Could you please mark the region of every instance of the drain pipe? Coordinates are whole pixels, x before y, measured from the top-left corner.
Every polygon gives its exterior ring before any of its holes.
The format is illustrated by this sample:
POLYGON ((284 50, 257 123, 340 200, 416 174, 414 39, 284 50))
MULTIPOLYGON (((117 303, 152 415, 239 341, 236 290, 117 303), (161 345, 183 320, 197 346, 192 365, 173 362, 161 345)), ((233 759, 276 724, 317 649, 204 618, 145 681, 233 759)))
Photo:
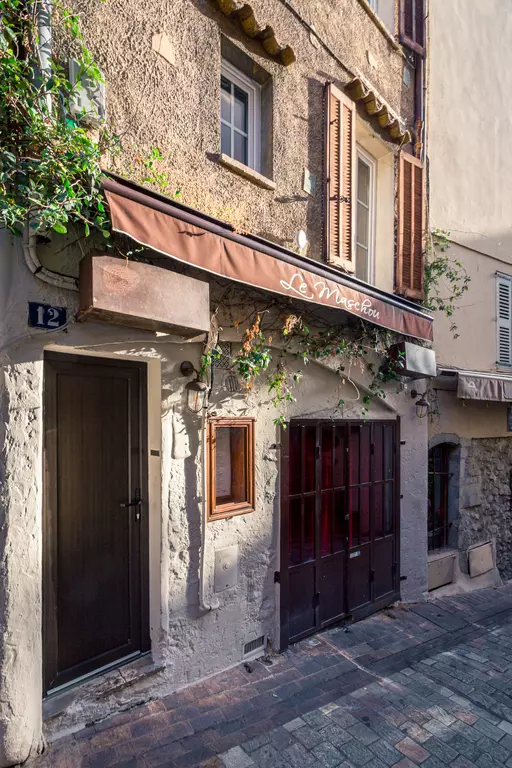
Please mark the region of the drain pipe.
POLYGON ((204 576, 206 548, 206 535, 208 500, 207 496, 208 492, 207 471, 207 415, 208 403, 207 399, 208 395, 205 395, 205 400, 202 411, 201 428, 201 482, 202 486, 201 493, 202 497, 201 510, 201 547, 200 560, 199 583, 199 606, 202 611, 207 612, 218 609, 220 606, 218 599, 214 598, 208 603, 205 602, 205 583, 204 576))
POLYGON ((23 235, 23 251, 26 264, 28 268, 34 276, 46 283, 59 288, 63 288, 75 291, 78 291, 78 282, 76 278, 59 274, 48 269, 42 265, 37 255, 37 246, 36 233, 27 225, 23 235))
MULTIPOLYGON (((23 237, 23 251, 26 264, 32 274, 42 281, 55 287, 78 291, 78 283, 76 279, 70 276, 65 276, 48 269, 41 264, 37 254, 37 236, 35 231, 30 228, 30 220, 26 225, 23 237)), ((51 71, 52 30, 51 25, 51 7, 48 0, 39 0, 36 7, 37 21, 37 35, 36 48, 40 71, 49 75, 51 71)), ((52 110, 51 94, 45 94, 46 104, 49 114, 52 110)))

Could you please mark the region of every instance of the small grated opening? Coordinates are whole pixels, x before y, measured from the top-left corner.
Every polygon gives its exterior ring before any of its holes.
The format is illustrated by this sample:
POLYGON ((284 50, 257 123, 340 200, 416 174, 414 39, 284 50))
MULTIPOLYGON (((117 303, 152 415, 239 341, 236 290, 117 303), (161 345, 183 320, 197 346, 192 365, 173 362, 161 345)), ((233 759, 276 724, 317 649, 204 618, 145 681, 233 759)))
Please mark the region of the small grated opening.
POLYGON ((223 369, 228 370, 232 367, 233 361, 232 357, 231 344, 230 342, 220 341, 217 345, 217 349, 219 350, 220 354, 218 358, 214 359, 213 363, 215 368, 223 369))
POLYGON ((244 657, 257 651, 265 646, 265 637, 264 635, 249 642, 244 645, 244 657))

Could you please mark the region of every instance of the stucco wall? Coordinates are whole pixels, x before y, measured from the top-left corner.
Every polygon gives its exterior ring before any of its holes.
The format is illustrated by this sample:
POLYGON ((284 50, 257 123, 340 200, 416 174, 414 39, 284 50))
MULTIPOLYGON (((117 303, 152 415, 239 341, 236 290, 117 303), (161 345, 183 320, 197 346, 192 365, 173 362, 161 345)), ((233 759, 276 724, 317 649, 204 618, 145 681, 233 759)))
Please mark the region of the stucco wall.
POLYGON ((509 151, 509 139, 512 121, 508 104, 502 95, 512 88, 512 29, 509 4, 498 0, 487 0, 483 3, 472 0, 429 0, 429 39, 428 142, 430 197, 430 226, 448 231, 452 244, 448 255, 462 261, 471 279, 469 290, 459 303, 462 309, 455 314, 460 339, 453 341, 446 318, 440 316, 435 318, 435 339, 439 362, 474 370, 496 370, 496 307, 494 274, 498 270, 512 275, 512 225, 510 215, 512 191, 509 181, 512 170, 512 158, 509 151))
MULTIPOLYGON (((471 279, 467 291, 457 303, 457 310, 451 318, 440 312, 435 314, 434 331, 434 341, 439 366, 456 367, 467 370, 486 371, 499 371, 500 367, 497 363, 497 318, 496 295, 496 272, 512 275, 512 263, 477 252, 452 242, 448 251, 450 258, 462 263, 466 272, 471 279), (456 339, 450 328, 452 320, 456 323, 456 339)), ((441 289, 442 295, 449 296, 450 287, 445 285, 441 289)))
MULTIPOLYGON (((159 0, 114 0, 106 4, 96 0, 72 0, 71 6, 81 13, 86 41, 105 73, 109 127, 121 135, 124 151, 110 166, 122 175, 140 175, 136 158, 147 154, 152 146, 158 146, 165 157, 158 169, 170 173, 169 194, 180 188, 183 202, 271 240, 293 247, 297 230, 305 229, 310 240, 309 256, 322 258, 323 131, 323 88, 328 80, 342 87, 356 74, 362 74, 410 127, 413 116, 413 86, 403 84, 403 56, 356 0, 294 2, 297 12, 311 24, 343 65, 327 52, 307 28, 280 0, 255 0, 252 4, 258 23, 272 25, 279 43, 292 45, 298 60, 287 68, 265 55, 260 44, 250 40, 222 14, 212 0, 186 0, 177 4, 159 0), (219 87, 222 34, 267 72, 273 78, 273 176, 277 190, 264 190, 219 164, 216 157, 220 150, 220 104, 219 87), (151 50, 152 35, 164 30, 174 48, 175 66, 151 50), (302 189, 305 166, 316 176, 316 193, 313 198, 302 189)), ((393 269, 393 244, 376 257, 386 264, 381 286, 388 289, 393 269)), ((386 141, 386 153, 397 153, 397 145, 386 141)), ((381 131, 374 122, 368 124, 377 135, 381 131)))
POLYGON ((507 437, 511 435, 507 430, 507 403, 487 402, 472 400, 461 400, 456 397, 456 392, 450 391, 436 390, 431 398, 432 403, 429 430, 430 436, 441 434, 455 434, 462 438, 485 437, 507 437))
MULTIPOLYGON (((275 411, 263 380, 248 394, 226 395, 219 375, 210 410, 220 415, 256 415, 256 513, 208 524, 206 547, 206 603, 217 597, 219 608, 204 614, 198 608, 198 569, 200 545, 200 493, 199 420, 185 409, 185 379, 179 375, 179 364, 186 358, 198 364, 201 344, 174 344, 151 333, 97 323, 74 323, 78 295, 42 285, 25 267, 17 240, 13 249, 4 248, 0 265, 0 283, 6 292, 9 323, 2 341, 3 384, 0 423, 4 425, 0 466, 2 485, 0 556, 4 586, 1 610, 0 677, 2 684, 0 715, 0 766, 22 759, 39 744, 41 733, 41 469, 43 354, 48 347, 107 356, 114 354, 151 362, 149 395, 150 447, 159 447, 161 425, 161 459, 150 458, 151 636, 153 657, 164 664, 168 687, 176 688, 241 660, 243 643, 265 634, 278 647, 278 616, 273 572, 279 567, 277 552, 279 543, 278 456, 272 445, 279 441, 275 411), (67 306, 71 322, 68 330, 49 334, 26 327, 26 298, 67 306), (236 587, 213 596, 213 551, 232 544, 239 546, 239 581, 236 587)), ((386 401, 372 404, 369 418, 400 416, 403 445, 401 449, 402 533, 402 598, 420 599, 426 588, 426 424, 416 418, 412 399, 391 384, 386 401)), ((340 382, 338 375, 327 367, 311 364, 293 402, 286 411, 287 416, 331 417, 341 396, 348 402, 342 417, 360 417, 361 403, 352 384, 340 382)), ((60 724, 69 725, 88 716, 81 708, 63 717, 60 724)), ((115 704, 105 697, 94 711, 105 716, 115 704)), ((356 369, 352 373, 362 393, 367 382, 356 369)))
POLYGON ((512 202, 512 192, 508 181, 512 167, 512 159, 508 150, 512 118, 503 95, 512 88, 512 29, 509 4, 499 0, 488 0, 484 3, 464 0, 429 0, 430 56, 429 108, 430 113, 428 146, 430 159, 431 205, 432 224, 450 230, 457 240, 465 237, 474 239, 477 251, 506 254, 509 262, 512 231, 509 213, 512 202), (485 51, 485 55, 467 55, 478 51, 485 51))

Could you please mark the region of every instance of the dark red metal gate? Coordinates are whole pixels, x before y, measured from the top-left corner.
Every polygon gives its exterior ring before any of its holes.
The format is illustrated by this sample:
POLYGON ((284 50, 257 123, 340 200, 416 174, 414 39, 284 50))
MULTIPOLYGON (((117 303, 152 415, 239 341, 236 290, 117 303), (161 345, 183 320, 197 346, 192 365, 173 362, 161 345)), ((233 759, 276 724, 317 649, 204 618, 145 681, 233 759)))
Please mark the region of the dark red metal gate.
POLYGON ((281 648, 349 615, 359 618, 391 603, 399 597, 399 421, 378 421, 366 422, 293 420, 282 434, 281 481, 281 648))

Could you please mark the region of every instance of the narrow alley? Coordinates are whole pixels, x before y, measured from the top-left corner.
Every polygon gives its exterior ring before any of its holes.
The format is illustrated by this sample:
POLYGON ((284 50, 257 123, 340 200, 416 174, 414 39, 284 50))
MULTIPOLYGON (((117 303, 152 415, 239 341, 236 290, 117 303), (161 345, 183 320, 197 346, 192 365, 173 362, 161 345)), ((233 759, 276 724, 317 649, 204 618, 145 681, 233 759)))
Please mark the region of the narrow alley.
POLYGON ((391 608, 351 626, 340 626, 291 646, 285 653, 237 667, 160 700, 156 700, 110 719, 84 728, 52 745, 42 758, 29 762, 30 768, 151 768, 162 767, 259 768, 349 768, 422 767, 489 768, 512 765, 512 589, 510 585, 426 603, 391 608))

